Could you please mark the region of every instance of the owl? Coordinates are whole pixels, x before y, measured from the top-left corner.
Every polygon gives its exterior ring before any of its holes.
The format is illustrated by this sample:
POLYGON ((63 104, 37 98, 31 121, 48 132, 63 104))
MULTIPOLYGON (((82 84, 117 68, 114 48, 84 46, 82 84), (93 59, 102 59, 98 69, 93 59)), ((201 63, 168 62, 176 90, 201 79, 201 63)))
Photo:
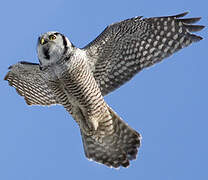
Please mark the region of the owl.
POLYGON ((77 123, 80 129, 85 153, 86 157, 95 161, 111 167, 117 168, 121 166, 128 167, 131 160, 136 159, 137 154, 141 143, 141 135, 122 120, 108 104, 104 101, 104 96, 116 89, 128 81, 136 74, 145 68, 161 61, 172 54, 194 42, 200 41, 203 38, 190 32, 200 31, 205 26, 195 25, 191 25, 201 19, 199 18, 182 18, 188 13, 184 13, 172 16, 147 18, 137 17, 129 19, 110 25, 93 41, 83 48, 78 48, 73 45, 66 36, 58 32, 53 31, 42 34, 38 39, 37 51, 39 64, 22 61, 14 65, 10 66, 5 78, 17 91, 25 100, 28 105, 41 105, 45 106, 54 104, 58 104, 64 107, 77 123))

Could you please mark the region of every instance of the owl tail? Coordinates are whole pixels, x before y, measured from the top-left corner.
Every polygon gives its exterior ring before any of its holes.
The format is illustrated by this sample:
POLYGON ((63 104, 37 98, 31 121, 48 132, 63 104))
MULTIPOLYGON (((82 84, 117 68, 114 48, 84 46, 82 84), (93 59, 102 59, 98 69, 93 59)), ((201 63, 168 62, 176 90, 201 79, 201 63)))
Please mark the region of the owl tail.
POLYGON ((141 135, 134 130, 123 121, 109 106, 109 111, 112 117, 113 123, 114 132, 113 133, 102 138, 102 141, 96 140, 92 136, 88 136, 86 135, 81 131, 84 148, 85 153, 86 157, 97 162, 104 164, 110 167, 118 168, 119 166, 128 167, 129 165, 129 160, 131 160, 136 159, 137 153, 141 143, 141 135))

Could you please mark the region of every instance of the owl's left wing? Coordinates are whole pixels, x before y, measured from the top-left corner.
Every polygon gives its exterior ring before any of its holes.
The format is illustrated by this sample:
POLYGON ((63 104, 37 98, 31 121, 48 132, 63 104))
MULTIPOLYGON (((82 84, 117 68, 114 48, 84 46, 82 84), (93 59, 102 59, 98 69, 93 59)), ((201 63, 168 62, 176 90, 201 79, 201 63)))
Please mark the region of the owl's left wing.
POLYGON ((43 73, 40 69, 39 64, 34 63, 24 62, 23 61, 9 67, 9 71, 6 75, 4 79, 8 81, 11 86, 15 87, 18 93, 22 96, 23 96, 25 100, 28 105, 47 105, 58 104, 58 103, 54 95, 47 85, 46 80, 43 73))
POLYGON ((116 23, 109 26, 93 41, 85 47, 83 48, 88 56, 93 72, 95 78, 101 89, 102 95, 105 95, 117 88, 132 78, 137 73, 143 69, 159 62, 170 55, 194 42, 201 40, 201 37, 193 34, 190 32, 200 31, 205 26, 195 25, 191 25, 201 19, 199 18, 189 18, 185 19, 181 18, 188 13, 183 13, 174 16, 147 18, 137 17, 116 23))

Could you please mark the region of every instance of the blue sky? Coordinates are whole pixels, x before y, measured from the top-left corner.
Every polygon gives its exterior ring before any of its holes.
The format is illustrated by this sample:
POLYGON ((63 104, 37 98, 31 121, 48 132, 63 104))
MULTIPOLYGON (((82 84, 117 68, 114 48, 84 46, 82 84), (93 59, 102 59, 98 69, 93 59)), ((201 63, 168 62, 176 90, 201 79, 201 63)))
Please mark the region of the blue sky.
POLYGON ((8 66, 22 60, 37 62, 36 45, 38 35, 47 31, 56 30, 66 35, 77 47, 83 47, 97 36, 109 24, 132 17, 141 15, 147 17, 177 14, 189 10, 190 14, 186 17, 203 17, 199 24, 207 25, 208 16, 207 11, 208 4, 205 0, 201 1, 189 0, 185 1, 179 0, 169 1, 165 0, 149 1, 144 0, 114 1, 110 0, 100 1, 82 1, 78 0, 74 1, 61 0, 9 1, 1 2, 0 13, 1 21, 0 86, 1 99, 0 104, 1 109, 0 128, 0 180, 58 180, 79 179, 83 178, 92 179, 140 179, 144 180, 155 179, 173 180, 178 179, 200 180, 208 179, 207 167, 208 155, 207 129, 208 125, 208 85, 207 80, 208 76, 207 69, 208 65, 207 48, 207 28, 198 34, 204 37, 203 41, 194 44, 162 62, 138 74, 131 81, 109 95, 105 98, 109 105, 130 125, 142 134, 143 139, 137 160, 132 162, 128 169, 114 170, 87 160, 84 155, 79 129, 74 121, 61 106, 44 107, 36 106, 29 107, 13 88, 9 87, 6 81, 3 81, 8 66))

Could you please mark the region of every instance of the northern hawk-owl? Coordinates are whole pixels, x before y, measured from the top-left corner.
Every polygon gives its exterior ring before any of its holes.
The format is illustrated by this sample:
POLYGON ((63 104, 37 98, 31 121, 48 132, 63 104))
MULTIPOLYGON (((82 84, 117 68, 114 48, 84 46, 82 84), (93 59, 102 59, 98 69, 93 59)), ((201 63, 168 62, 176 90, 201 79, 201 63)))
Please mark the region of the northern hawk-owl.
POLYGON ((39 64, 22 61, 14 65, 9 67, 9 71, 5 77, 11 86, 15 87, 18 93, 25 98, 27 105, 45 105, 60 104, 69 112, 78 124, 80 128, 86 157, 110 167, 129 166, 129 161, 135 159, 141 142, 141 135, 129 126, 108 106, 103 97, 109 93, 122 85, 143 69, 156 63, 194 42, 201 40, 201 37, 190 33, 192 32, 199 31, 205 26, 195 25, 191 25, 201 19, 199 18, 181 18, 188 13, 184 13, 172 16, 147 18, 137 17, 129 19, 110 25, 93 41, 85 47, 81 49, 74 46, 63 34, 56 32, 47 32, 39 37, 37 48, 38 52, 39 64))

